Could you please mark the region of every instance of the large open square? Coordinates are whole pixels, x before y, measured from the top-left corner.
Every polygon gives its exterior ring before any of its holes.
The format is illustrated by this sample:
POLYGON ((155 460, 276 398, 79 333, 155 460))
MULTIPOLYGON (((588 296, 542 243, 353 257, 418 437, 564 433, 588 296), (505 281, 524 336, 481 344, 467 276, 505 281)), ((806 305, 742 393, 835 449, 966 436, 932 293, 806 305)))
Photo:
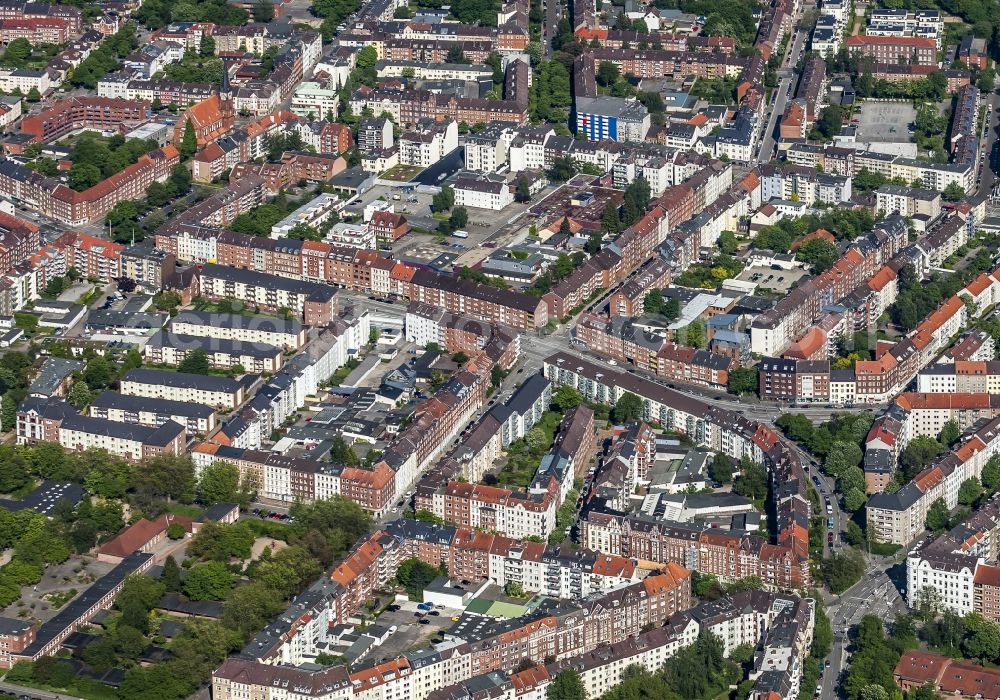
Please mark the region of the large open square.
POLYGON ((909 128, 916 118, 916 111, 910 102, 884 102, 868 101, 861 106, 858 126, 857 141, 862 142, 883 142, 906 141, 910 140, 910 133, 909 128))

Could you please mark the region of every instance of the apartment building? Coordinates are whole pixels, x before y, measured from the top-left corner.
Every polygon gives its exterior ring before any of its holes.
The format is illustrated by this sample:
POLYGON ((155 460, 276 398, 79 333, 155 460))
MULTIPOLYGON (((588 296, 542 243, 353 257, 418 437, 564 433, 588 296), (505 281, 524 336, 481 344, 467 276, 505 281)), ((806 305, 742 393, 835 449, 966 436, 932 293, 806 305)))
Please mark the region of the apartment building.
POLYGON ((106 391, 99 395, 88 407, 89 415, 96 418, 102 418, 115 422, 157 427, 164 425, 168 420, 185 427, 188 436, 206 435, 215 429, 217 423, 215 411, 209 406, 192 402, 133 396, 110 391, 106 391))
POLYGON ((284 361, 283 349, 267 344, 181 334, 173 331, 159 331, 143 346, 142 351, 145 361, 155 365, 162 364, 178 366, 193 352, 203 352, 206 356, 211 368, 227 370, 239 367, 245 372, 256 374, 272 373, 278 370, 284 361))
POLYGON ((210 299, 235 299, 249 305, 273 312, 285 307, 301 318, 306 325, 321 326, 329 324, 335 317, 335 289, 325 285, 216 264, 205 264, 198 273, 198 284, 201 296, 210 299))
POLYGON ((949 363, 941 362, 928 365, 917 374, 917 393, 953 394, 1000 394, 1000 361, 978 361, 956 360, 949 363))
POLYGON ((147 291, 160 291, 164 286, 164 282, 175 271, 176 263, 176 256, 161 251, 148 244, 144 245, 127 246, 120 251, 121 275, 135 281, 138 288, 147 291))
POLYGON ((42 176, 10 160, 0 161, 0 194, 70 226, 81 226, 102 218, 120 201, 140 199, 150 184, 165 180, 174 166, 179 163, 180 155, 175 147, 168 145, 141 156, 135 163, 84 191, 78 192, 56 180, 42 176))
POLYGON ((435 273, 428 270, 418 269, 407 272, 402 295, 412 301, 439 307, 450 313, 460 313, 521 330, 527 330, 542 327, 549 321, 548 311, 544 301, 521 293, 492 287, 435 273))
POLYGON ((933 502, 941 498, 949 508, 956 508, 959 487, 967 478, 979 478, 983 467, 990 457, 1000 452, 1000 419, 993 418, 965 436, 953 450, 941 456, 930 466, 922 471, 910 482, 893 494, 873 494, 866 505, 866 520, 876 541, 907 545, 923 530, 927 512, 933 502))
POLYGON ((918 37, 857 35, 849 37, 846 41, 846 46, 849 53, 858 54, 870 58, 876 63, 912 63, 920 65, 937 65, 937 44, 935 39, 918 37))
POLYGON ((471 171, 487 173, 494 172, 508 163, 510 145, 517 132, 517 124, 510 122, 496 122, 487 125, 483 130, 466 136, 465 151, 465 168, 471 171))
POLYGON ((307 330, 298 321, 258 315, 248 316, 241 314, 224 314, 195 311, 184 311, 171 319, 169 326, 170 331, 181 335, 206 337, 252 344, 264 344, 288 350, 296 350, 307 342, 307 330))
POLYGON ((127 371, 120 381, 120 392, 126 395, 183 402, 198 403, 230 410, 234 409, 246 400, 246 387, 244 382, 222 377, 197 375, 177 372, 141 368, 127 371))
MULTIPOLYGON (((743 593, 676 614, 667 623, 661 611, 645 613, 646 604, 636 606, 634 600, 661 599, 661 590, 674 591, 681 572, 670 570, 641 583, 584 602, 573 611, 535 614, 494 628, 489 626, 477 633, 473 642, 454 649, 408 654, 349 673, 345 666, 316 671, 251 661, 246 658, 231 658, 213 674, 213 695, 229 699, 245 694, 266 694, 270 687, 288 683, 301 687, 323 688, 314 696, 325 699, 390 697, 402 700, 464 700, 474 687, 478 698, 542 700, 551 681, 563 670, 573 669, 595 696, 619 683, 627 669, 638 665, 654 672, 681 648, 694 643, 702 632, 723 638, 727 657, 737 645, 729 642, 737 637, 745 644, 761 647, 760 657, 755 659, 753 677, 761 697, 789 697, 766 690, 770 687, 796 690, 802 664, 812 638, 815 610, 811 600, 758 591, 743 593), (549 663, 524 670, 516 667, 523 659, 540 660, 548 655, 549 663), (615 625, 602 629, 611 616, 630 623, 626 626, 615 625), (650 627, 652 631, 636 634, 635 629, 650 627)), ((308 635, 300 626, 293 631, 296 638, 308 635)))
POLYGON ((83 276, 95 278, 105 282, 111 282, 122 275, 121 254, 125 248, 124 245, 79 232, 67 232, 58 238, 52 245, 62 250, 68 265, 78 270, 83 276))
POLYGON ((448 118, 441 120, 427 117, 417 120, 414 129, 403 133, 399 139, 399 159, 401 164, 424 168, 432 165, 458 147, 458 125, 454 119, 448 118))
POLYGON ((731 357, 674 343, 668 340, 669 332, 664 326, 642 323, 640 319, 634 319, 623 316, 613 316, 610 320, 585 311, 578 319, 576 329, 576 339, 591 351, 611 358, 620 363, 631 365, 653 372, 664 379, 705 386, 724 387, 728 386, 728 373, 739 365, 731 357))
POLYGON ((0 668, 11 668, 14 662, 13 657, 21 652, 35 640, 36 629, 33 621, 2 617, 0 621, 0 668))
POLYGON ((495 180, 487 178, 458 178, 454 184, 455 200, 456 206, 486 209, 498 211, 503 209, 514 201, 513 193, 510 185, 503 179, 495 180))
POLYGON ((612 511, 591 509, 583 526, 582 541, 597 550, 650 560, 690 562, 690 541, 701 541, 696 569, 722 576, 760 575, 766 580, 786 582, 777 585, 799 585, 793 582, 809 580, 807 548, 801 531, 791 525, 809 511, 803 494, 807 480, 797 454, 772 431, 732 413, 710 409, 707 405, 655 383, 562 353, 558 353, 544 360, 544 374, 556 384, 574 386, 589 400, 612 405, 626 392, 635 394, 643 401, 643 419, 657 422, 666 429, 682 432, 698 443, 708 445, 737 459, 744 456, 769 464, 776 483, 783 483, 778 506, 788 524, 778 534, 775 544, 753 536, 743 538, 716 530, 692 533, 688 525, 680 526, 669 522, 651 523, 612 511), (678 526, 683 533, 675 537, 671 534, 678 526))
POLYGON ((860 242, 854 243, 829 270, 803 282, 779 301, 773 308, 757 316, 750 326, 751 347, 754 352, 770 356, 778 355, 796 338, 801 337, 827 304, 838 302, 870 279, 880 267, 899 253, 908 242, 906 221, 896 214, 886 218, 860 242))
POLYGON ((934 221, 941 215, 941 196, 938 191, 887 184, 879 187, 875 192, 877 209, 887 213, 898 213, 902 216, 912 218, 918 216, 925 217, 927 221, 934 221))
POLYGON ((170 420, 157 427, 118 422, 102 418, 81 415, 65 417, 60 424, 58 430, 58 442, 67 450, 82 451, 92 448, 99 448, 130 462, 137 462, 160 455, 180 455, 184 453, 186 442, 186 430, 184 426, 170 420))

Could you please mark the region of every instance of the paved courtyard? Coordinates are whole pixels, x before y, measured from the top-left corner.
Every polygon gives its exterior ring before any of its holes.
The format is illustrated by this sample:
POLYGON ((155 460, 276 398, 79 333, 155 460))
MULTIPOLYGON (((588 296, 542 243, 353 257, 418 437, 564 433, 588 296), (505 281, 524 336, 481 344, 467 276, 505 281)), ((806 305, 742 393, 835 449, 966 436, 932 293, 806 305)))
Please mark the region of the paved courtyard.
POLYGON ((916 111, 910 102, 885 102, 867 101, 861 107, 858 126, 857 140, 861 142, 886 142, 901 141, 905 142, 910 140, 909 125, 916 119, 916 111))

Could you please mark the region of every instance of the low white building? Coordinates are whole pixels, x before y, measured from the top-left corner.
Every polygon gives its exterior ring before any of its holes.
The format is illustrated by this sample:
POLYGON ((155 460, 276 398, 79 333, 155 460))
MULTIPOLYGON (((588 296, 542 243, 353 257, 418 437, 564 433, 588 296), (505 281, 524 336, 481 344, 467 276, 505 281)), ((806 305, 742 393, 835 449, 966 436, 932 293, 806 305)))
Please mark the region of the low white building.
POLYGON ((479 179, 464 178, 456 181, 454 188, 456 206, 479 208, 499 211, 515 201, 510 186, 506 182, 483 178, 479 179))

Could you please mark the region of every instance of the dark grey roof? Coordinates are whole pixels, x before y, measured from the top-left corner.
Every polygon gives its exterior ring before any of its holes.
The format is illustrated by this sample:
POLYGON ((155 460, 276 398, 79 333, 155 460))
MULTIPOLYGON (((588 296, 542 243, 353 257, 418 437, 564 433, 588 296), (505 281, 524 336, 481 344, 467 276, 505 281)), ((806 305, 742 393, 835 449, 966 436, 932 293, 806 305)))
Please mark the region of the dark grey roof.
POLYGON ((205 264, 201 271, 202 277, 212 278, 232 281, 267 289, 280 289, 290 293, 300 294, 314 301, 329 301, 337 293, 334 287, 321 283, 295 279, 249 270, 214 264, 205 264))
POLYGON ((30 394, 38 394, 48 396, 56 392, 61 383, 77 371, 82 371, 85 366, 84 362, 56 357, 47 357, 43 363, 38 374, 31 384, 29 390, 30 394))
POLYGON ((165 313, 133 312, 106 309, 98 309, 89 314, 86 324, 88 329, 111 328, 134 329, 140 330, 157 328, 162 328, 170 316, 165 313))
POLYGON ((192 402, 132 396, 110 391, 101 393, 91 404, 92 407, 104 409, 118 409, 128 411, 146 411, 161 415, 182 416, 190 418, 208 418, 215 412, 212 408, 203 404, 192 402))
POLYGON ((297 334, 302 331, 302 324, 294 320, 287 320, 270 316, 212 313, 192 310, 181 312, 171 320, 171 326, 180 323, 226 328, 241 329, 251 329, 263 332, 271 332, 297 334))
POLYGON ((235 393, 241 388, 241 382, 229 378, 140 368, 131 370, 124 375, 122 381, 130 381, 145 384, 167 386, 179 388, 200 389, 208 391, 235 393))
POLYGON ((176 422, 169 420, 157 428, 134 424, 120 423, 101 418, 80 415, 68 417, 62 423, 60 428, 122 439, 138 441, 144 444, 159 446, 165 446, 179 434, 183 434, 186 430, 176 422))
POLYGON ((138 570, 152 558, 152 553, 136 552, 127 556, 113 569, 96 581, 80 595, 71 601, 54 617, 39 628, 35 641, 21 653, 26 656, 40 654, 45 647, 72 625, 76 623, 81 616, 112 590, 118 586, 125 578, 138 570))
POLYGON ((873 494, 869 499, 867 507, 889 510, 905 511, 919 500, 923 494, 914 482, 910 482, 895 493, 881 493, 873 494))
POLYGON ((550 383, 542 374, 534 374, 518 388, 514 395, 506 402, 506 406, 519 414, 523 414, 530 410, 542 395, 543 396, 550 383))
POLYGON ((210 355, 214 353, 223 353, 233 356, 246 356, 258 359, 272 359, 281 355, 282 349, 266 343, 247 342, 203 336, 194 336, 165 331, 159 331, 149 341, 149 347, 158 348, 170 348, 188 351, 196 349, 202 349, 210 355))

